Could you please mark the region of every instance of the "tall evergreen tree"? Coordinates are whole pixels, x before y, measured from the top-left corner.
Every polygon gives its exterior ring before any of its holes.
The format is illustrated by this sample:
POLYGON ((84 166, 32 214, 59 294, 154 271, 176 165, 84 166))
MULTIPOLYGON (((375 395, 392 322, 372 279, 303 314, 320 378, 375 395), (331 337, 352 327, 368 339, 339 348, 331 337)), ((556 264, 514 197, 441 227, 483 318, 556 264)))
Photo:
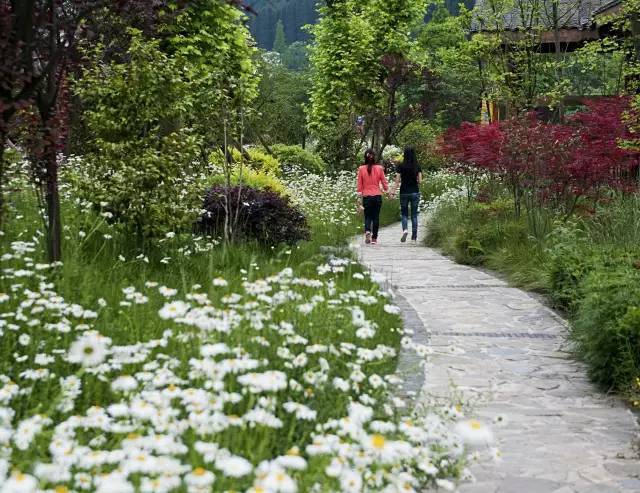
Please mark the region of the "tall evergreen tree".
POLYGON ((284 27, 283 23, 281 19, 279 19, 276 25, 275 36, 273 44, 272 51, 277 52, 281 54, 284 54, 287 48, 286 35, 285 37, 284 27))

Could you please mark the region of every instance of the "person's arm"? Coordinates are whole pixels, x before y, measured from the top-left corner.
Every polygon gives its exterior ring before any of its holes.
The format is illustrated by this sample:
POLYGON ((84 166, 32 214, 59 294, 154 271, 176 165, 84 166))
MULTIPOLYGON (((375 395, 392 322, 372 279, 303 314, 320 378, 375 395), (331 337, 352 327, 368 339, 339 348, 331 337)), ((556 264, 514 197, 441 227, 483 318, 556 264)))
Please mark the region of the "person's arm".
POLYGON ((363 198, 364 181, 361 168, 362 167, 358 168, 357 181, 357 192, 358 196, 356 200, 356 205, 361 208, 363 207, 363 198))
POLYGON ((400 173, 396 173, 393 185, 392 184, 390 195, 392 197, 394 197, 399 186, 400 185, 401 177, 400 173))
POLYGON ((387 192, 389 191, 389 187, 384 171, 384 169, 381 165, 380 169, 381 177, 381 183, 384 191, 387 192))

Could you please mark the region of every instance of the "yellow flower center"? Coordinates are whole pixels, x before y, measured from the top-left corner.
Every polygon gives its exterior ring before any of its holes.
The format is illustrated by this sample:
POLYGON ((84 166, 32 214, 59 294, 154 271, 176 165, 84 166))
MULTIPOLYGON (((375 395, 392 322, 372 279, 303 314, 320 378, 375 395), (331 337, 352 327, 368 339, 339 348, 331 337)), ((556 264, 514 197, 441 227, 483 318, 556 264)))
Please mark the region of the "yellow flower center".
POLYGON ((478 430, 482 428, 482 426, 480 422, 476 420, 472 420, 470 423, 471 428, 475 430, 478 430))
POLYGON ((371 442, 372 446, 377 449, 381 449, 385 446, 386 440, 382 435, 378 434, 374 434, 372 437, 371 442))
POLYGON ((69 491, 67 487, 62 485, 60 485, 55 488, 55 493, 68 493, 69 491))
POLYGON ((201 467, 196 467, 198 468, 194 469, 193 474, 197 476, 203 476, 206 472, 206 470, 205 469, 201 467))

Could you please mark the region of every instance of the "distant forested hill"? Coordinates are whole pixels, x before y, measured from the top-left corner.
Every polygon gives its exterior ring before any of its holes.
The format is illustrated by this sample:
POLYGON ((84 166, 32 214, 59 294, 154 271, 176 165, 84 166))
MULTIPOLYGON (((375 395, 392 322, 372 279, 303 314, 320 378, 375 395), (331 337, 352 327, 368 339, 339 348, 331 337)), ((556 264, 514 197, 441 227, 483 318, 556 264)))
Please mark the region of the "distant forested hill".
POLYGON ((305 25, 314 23, 317 19, 316 0, 251 0, 247 1, 259 15, 251 17, 250 24, 251 30, 260 47, 270 50, 273 45, 276 24, 279 19, 283 22, 287 44, 308 39, 308 34, 300 28, 305 25))
MULTIPOLYGON (((283 22, 287 44, 297 41, 306 41, 309 35, 300 28, 305 25, 314 23, 317 19, 316 4, 318 0, 248 0, 248 2, 259 15, 251 15, 250 24, 251 30, 260 47, 268 50, 272 49, 275 35, 276 24, 279 19, 283 22)), ((445 5, 452 14, 457 14, 459 10, 458 5, 461 1, 469 8, 473 7, 475 0, 445 0, 445 5)))

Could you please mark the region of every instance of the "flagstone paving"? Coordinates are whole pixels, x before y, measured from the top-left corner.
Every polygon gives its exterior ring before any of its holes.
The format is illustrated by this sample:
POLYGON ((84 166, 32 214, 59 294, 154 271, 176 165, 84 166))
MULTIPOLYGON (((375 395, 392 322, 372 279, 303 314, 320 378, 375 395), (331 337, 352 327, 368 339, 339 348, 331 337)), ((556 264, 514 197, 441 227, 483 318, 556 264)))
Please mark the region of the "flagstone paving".
POLYGON ((492 428, 503 459, 499 462, 483 463, 470 467, 477 481, 460 485, 460 493, 623 493, 640 492, 640 459, 634 446, 638 443, 638 419, 621 401, 600 392, 588 381, 584 365, 574 360, 569 353, 566 322, 535 297, 484 271, 455 263, 432 249, 399 242, 399 225, 381 229, 378 246, 359 244, 360 260, 374 272, 384 274, 386 281, 399 295, 399 305, 404 309, 405 321, 416 333, 414 337, 428 342, 434 352, 427 363, 426 379, 420 378, 419 361, 405 354, 400 358, 400 369, 407 377, 402 392, 407 396, 419 391, 418 403, 448 400, 453 392, 462 393, 479 419, 489 423, 498 416, 505 416, 505 423, 492 428))

